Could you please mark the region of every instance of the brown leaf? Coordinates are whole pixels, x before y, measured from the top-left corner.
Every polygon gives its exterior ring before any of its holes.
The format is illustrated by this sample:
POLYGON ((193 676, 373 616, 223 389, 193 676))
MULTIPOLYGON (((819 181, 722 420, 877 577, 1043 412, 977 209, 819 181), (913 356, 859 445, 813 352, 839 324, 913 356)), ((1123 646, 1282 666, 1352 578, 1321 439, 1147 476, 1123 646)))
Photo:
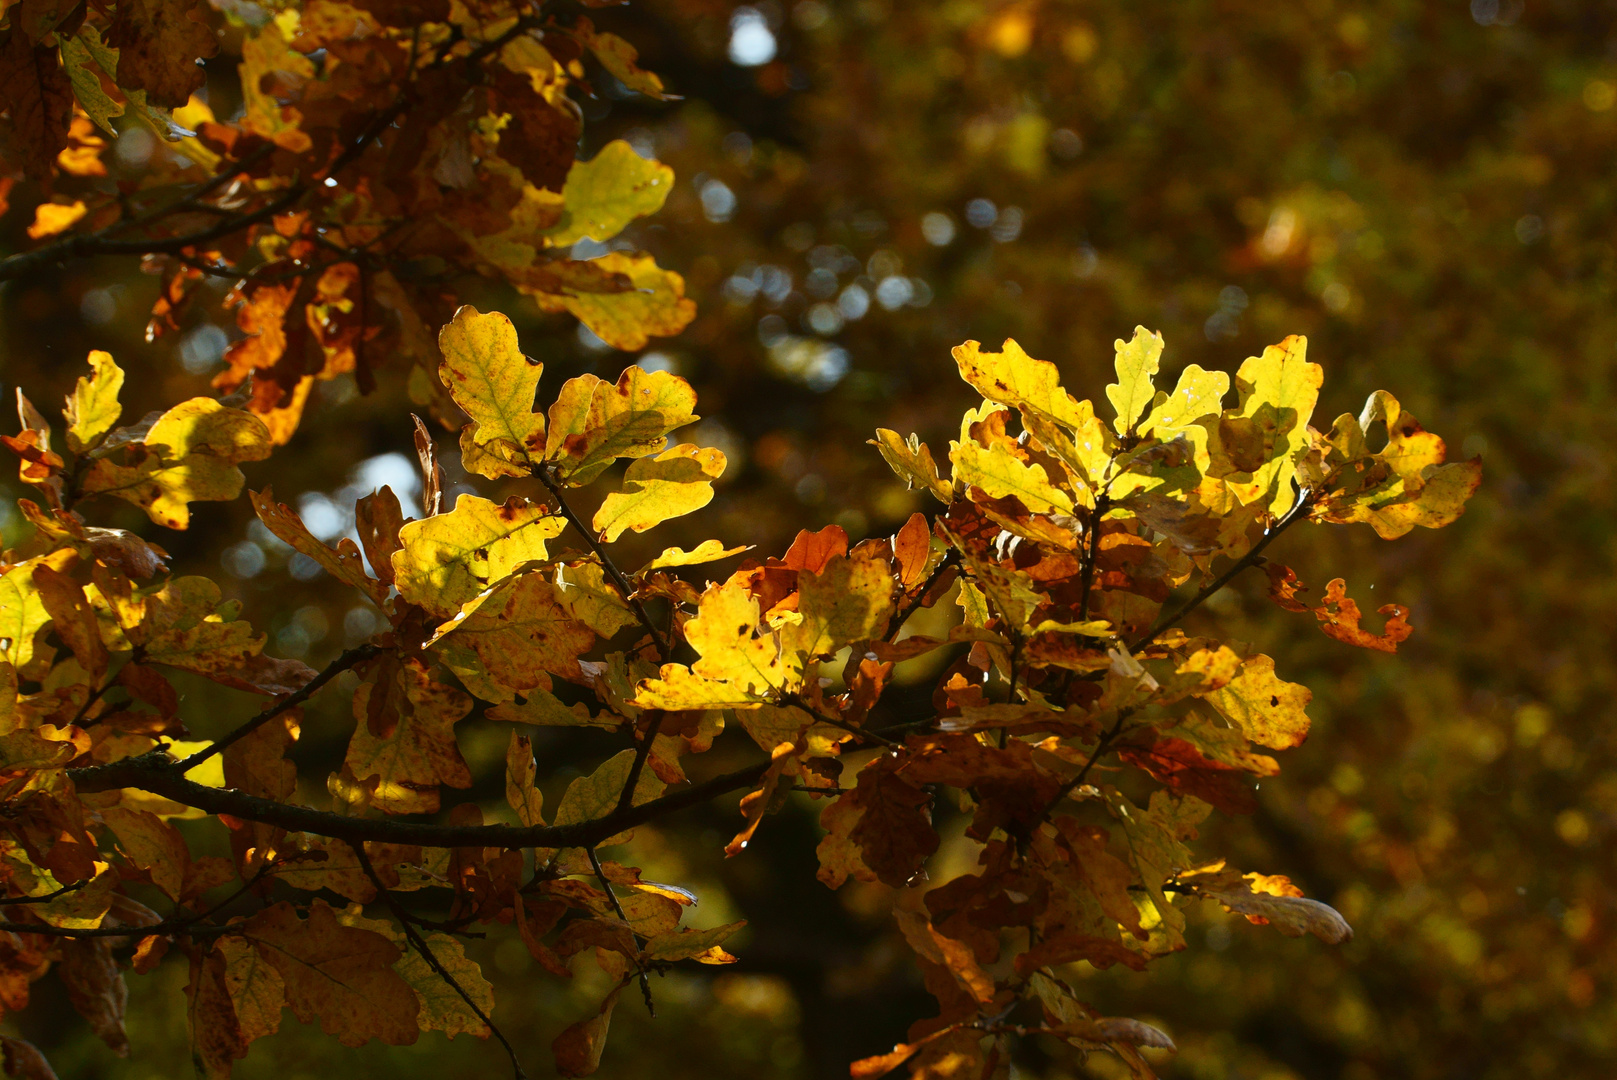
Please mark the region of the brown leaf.
POLYGON ((1268 594, 1273 601, 1285 610, 1296 612, 1304 612, 1312 610, 1309 606, 1297 598, 1297 594, 1307 591, 1307 586, 1303 584, 1289 567, 1267 560, 1262 566, 1270 582, 1268 594))
POLYGON ((863 862, 882 882, 895 887, 905 886, 920 869, 925 859, 938 849, 939 840, 931 824, 930 812, 931 796, 898 776, 886 759, 879 759, 860 773, 855 790, 837 801, 852 798, 863 811, 849 830, 848 838, 859 850, 863 862))
POLYGON ((1127 747, 1119 750, 1119 757, 1128 763, 1142 769, 1173 791, 1198 797, 1231 814, 1246 814, 1254 812, 1257 805, 1252 782, 1244 770, 1205 757, 1190 743, 1180 738, 1166 738, 1146 747, 1127 747))
POLYGON ((392 554, 402 548, 398 533, 405 523, 398 498, 387 485, 378 491, 358 500, 355 507, 356 525, 366 557, 374 574, 386 585, 393 585, 392 554))
POLYGON ((408 1045, 417 1041, 419 1004, 414 991, 392 967, 402 954, 388 938, 371 931, 341 925, 332 907, 317 899, 310 907, 307 921, 299 918, 293 905, 283 901, 259 913, 240 926, 243 935, 284 979, 287 1001, 305 1024, 318 1020, 325 1033, 336 1035, 345 1045, 358 1046, 373 1037, 394 1045, 408 1045))
POLYGON ((1408 610, 1399 604, 1383 605, 1377 612, 1387 618, 1382 634, 1376 635, 1360 627, 1361 613, 1356 602, 1346 595, 1344 579, 1336 578, 1327 583, 1325 596, 1320 606, 1312 609, 1322 625, 1321 630, 1329 637, 1355 646, 1395 654, 1398 644, 1411 636, 1412 628, 1407 620, 1408 610))
POLYGON ((626 975, 605 998, 596 1015, 571 1025, 554 1040, 552 1047, 558 1072, 565 1077, 579 1077, 592 1075, 598 1068, 610 1025, 611 1016, 620 995, 631 978, 626 975))
POLYGON ((78 582, 42 563, 34 569, 33 580, 41 602, 51 617, 56 634, 70 649, 87 674, 90 687, 99 686, 108 664, 108 653, 100 637, 97 616, 78 582))
POLYGON ((206 21, 207 7, 198 0, 119 0, 106 43, 119 51, 117 74, 121 87, 133 90, 145 90, 149 103, 173 109, 186 105, 192 93, 202 87, 207 77, 196 61, 216 54, 219 45, 206 21))
POLYGON ((72 117, 74 99, 71 84, 59 62, 56 48, 35 44, 14 27, 0 48, 0 98, 11 113, 12 153, 16 154, 25 174, 49 191, 56 157, 66 145, 72 117))
POLYGON ((29 1042, 8 1036, 0 1036, 0 1052, 3 1056, 3 1067, 6 1076, 23 1080, 57 1080, 57 1076, 41 1052, 29 1042))
POLYGON ((108 1047, 120 1056, 127 1056, 129 1045, 123 1022, 127 1000, 127 988, 112 954, 111 940, 106 938, 65 939, 62 945, 62 958, 56 969, 73 1006, 108 1047))

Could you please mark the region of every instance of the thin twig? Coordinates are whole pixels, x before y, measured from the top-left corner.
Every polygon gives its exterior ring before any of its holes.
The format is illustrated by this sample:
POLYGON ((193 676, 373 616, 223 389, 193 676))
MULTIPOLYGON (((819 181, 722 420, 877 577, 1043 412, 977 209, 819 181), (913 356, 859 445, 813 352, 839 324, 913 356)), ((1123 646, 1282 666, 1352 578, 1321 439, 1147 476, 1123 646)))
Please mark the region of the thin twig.
MULTIPOLYGON (((607 878, 595 848, 591 847, 585 850, 595 874, 615 913, 629 931, 638 946, 643 940, 642 936, 635 932, 620 901, 607 878)), ((650 1016, 655 1018, 655 1009, 646 966, 637 959, 636 964, 643 997, 650 1016)))
POLYGON ((182 776, 211 757, 251 734, 266 723, 304 702, 337 675, 380 653, 380 647, 372 644, 364 644, 347 650, 299 690, 281 699, 209 746, 176 763, 172 768, 182 776))
POLYGON ((15 906, 48 903, 62 896, 78 890, 88 885, 91 879, 86 879, 63 886, 51 892, 37 896, 33 896, 18 898, 6 898, 0 899, 0 906, 15 906))
POLYGON ((1296 503, 1281 520, 1267 530, 1264 536, 1239 560, 1172 613, 1160 616, 1148 631, 1128 645, 1129 653, 1136 653, 1152 642, 1164 631, 1219 591, 1244 570, 1256 564, 1267 547, 1284 531, 1307 514, 1313 503, 1313 493, 1303 489, 1298 495, 1296 503))
POLYGON ((584 539, 635 614, 637 619, 648 634, 657 650, 662 663, 671 663, 672 653, 668 643, 654 624, 627 578, 608 555, 594 532, 585 525, 565 499, 564 491, 549 465, 540 465, 534 472, 558 503, 558 510, 584 539))
POLYGON ((921 606, 926 596, 945 572, 959 562, 960 554, 956 549, 950 548, 911 600, 890 625, 884 639, 890 643, 907 621, 921 606))
POLYGON ((780 700, 784 704, 796 707, 807 713, 815 720, 840 729, 862 739, 881 744, 891 749, 902 749, 901 744, 889 739, 873 730, 853 725, 837 717, 830 716, 820 712, 797 693, 783 694, 780 700))
MULTIPOLYGON (((605 571, 622 594, 656 648, 661 663, 666 664, 672 661, 672 648, 652 620, 643 603, 624 574, 610 557, 594 532, 586 527, 566 499, 563 488, 548 464, 540 464, 534 472, 556 501, 558 510, 566 520, 586 541, 605 571)), ((633 797, 665 714, 659 711, 653 723, 637 746, 627 779, 620 794, 616 809, 620 814, 632 806, 633 797)))
POLYGON ((409 915, 380 879, 361 842, 349 842, 359 864, 376 889, 378 895, 398 919, 406 939, 441 979, 457 993, 479 1020, 485 1024, 507 1052, 516 1080, 526 1080, 526 1075, 514 1048, 499 1028, 441 962, 414 926, 409 915))

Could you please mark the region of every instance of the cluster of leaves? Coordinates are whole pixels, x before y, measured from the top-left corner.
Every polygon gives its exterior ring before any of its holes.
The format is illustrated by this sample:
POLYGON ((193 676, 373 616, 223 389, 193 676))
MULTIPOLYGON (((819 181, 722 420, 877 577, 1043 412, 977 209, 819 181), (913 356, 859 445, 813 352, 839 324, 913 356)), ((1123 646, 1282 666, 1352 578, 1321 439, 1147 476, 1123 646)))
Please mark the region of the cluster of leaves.
POLYGON ((899 924, 941 1009, 892 1053, 855 1064, 855 1076, 877 1076, 908 1062, 917 1077, 991 1075, 1009 1037, 1047 1032, 1082 1053, 1110 1049, 1142 1077, 1154 1075, 1139 1048, 1171 1045, 1154 1027, 1099 1013, 1079 999, 1068 964, 1137 968, 1186 946, 1184 901, 1203 898, 1287 934, 1346 940, 1347 922, 1280 876, 1240 872, 1189 847, 1209 812, 1249 812, 1254 784, 1307 735, 1307 692, 1250 645, 1187 635, 1179 621, 1248 567, 1265 566, 1276 601, 1348 643, 1391 652, 1410 630, 1397 604, 1378 635, 1337 580, 1311 608, 1295 575, 1262 555, 1295 522, 1368 522, 1385 538, 1453 522, 1481 478, 1383 392, 1324 432, 1309 426, 1322 376, 1296 336, 1246 361, 1233 377, 1190 366, 1171 393, 1154 389, 1163 340, 1142 329, 1117 345, 1110 422, 1060 387, 1056 369, 1009 342, 996 354, 969 342, 954 351, 961 376, 984 400, 964 416, 946 476, 925 444, 883 429, 875 444, 902 478, 939 498, 941 512, 857 545, 833 525, 700 588, 677 572, 742 553, 715 540, 666 551, 630 573, 612 559, 614 542, 706 506, 725 456, 669 437, 695 420, 696 394, 680 377, 630 366, 615 383, 580 375, 536 411, 540 365, 523 356, 508 318, 462 307, 439 333, 441 386, 466 417, 459 448, 468 473, 537 478, 547 497, 445 501, 433 443, 421 435, 424 517, 409 521, 385 486, 355 506, 361 543, 325 544, 267 490, 250 497, 263 525, 386 615, 386 629, 321 671, 263 655, 264 641, 207 578, 169 576, 162 549, 128 532, 86 524, 79 502, 100 493, 139 505, 161 526, 185 528, 188 503, 240 495, 239 463, 268 455, 275 437, 242 396, 198 399, 119 428, 121 369, 101 353, 68 400, 62 449, 40 411, 20 397, 23 431, 5 440, 39 498, 18 503, 36 530, 0 576, 0 753, 5 1007, 24 1008, 31 983, 55 968, 76 1008, 111 1047, 124 1047, 122 963, 147 972, 173 950, 190 962, 187 1002, 194 1052, 206 1076, 222 1076, 291 1009, 348 1042, 410 1043, 424 1029, 495 1037, 492 992, 458 936, 511 923, 538 965, 565 978, 575 955, 592 955, 614 988, 552 1045, 564 1076, 594 1072, 621 992, 675 962, 730 963, 724 944, 740 923, 696 931, 679 925, 694 896, 602 855, 644 821, 743 789, 734 855, 794 789, 824 800, 820 879, 835 889, 851 878, 896 889, 899 924), (292 761, 304 702, 346 670, 358 676, 348 751, 316 801, 292 761), (476 803, 444 804, 444 791, 472 785, 455 726, 474 714, 512 725, 503 779, 512 824, 487 823, 476 803), (594 727, 621 737, 625 748, 572 782, 547 819, 528 727, 594 727), (169 672, 177 669, 274 700, 218 741, 192 741, 169 672), (883 729, 871 719, 900 662, 965 645, 938 681, 927 720, 883 729), (938 798, 959 806, 979 869, 941 882, 928 879, 938 798), (709 749, 728 723, 752 738, 763 760, 738 772, 690 783, 686 759, 709 749), (944 638, 903 633, 908 618, 954 591, 964 620, 944 638), (623 459, 629 465, 588 525, 567 499, 623 459), (177 822, 201 817, 228 831, 231 858, 198 855, 177 822), (582 549, 555 544, 571 526, 582 549))
POLYGON ((650 336, 678 333, 695 315, 681 277, 625 243, 593 260, 569 256, 577 241, 612 242, 632 220, 659 210, 674 182, 671 170, 615 141, 587 162, 574 161, 584 118, 575 97, 591 93, 583 58, 635 92, 664 99, 661 80, 637 66, 635 49, 582 16, 569 19, 521 3, 376 0, 356 6, 325 0, 290 6, 231 5, 221 16, 197 0, 133 0, 113 6, 52 0, 7 0, 0 82, 11 117, 0 177, 0 213, 16 180, 30 180, 41 197, 28 236, 45 244, 0 263, 0 280, 15 279, 65 258, 139 254, 164 283, 147 330, 148 340, 179 328, 197 282, 208 275, 235 282, 225 301, 245 336, 233 344, 215 386, 239 391, 278 445, 292 437, 315 383, 351 374, 368 393, 382 368, 394 364, 418 403, 444 408, 430 329, 453 311, 456 282, 477 274, 507 283, 548 311, 568 311, 614 347, 640 348, 650 336), (214 21, 240 38, 241 117, 222 121, 198 94, 206 78, 198 62, 218 51, 214 21), (170 147, 132 182, 110 176, 104 154, 118 118, 154 131, 170 147))

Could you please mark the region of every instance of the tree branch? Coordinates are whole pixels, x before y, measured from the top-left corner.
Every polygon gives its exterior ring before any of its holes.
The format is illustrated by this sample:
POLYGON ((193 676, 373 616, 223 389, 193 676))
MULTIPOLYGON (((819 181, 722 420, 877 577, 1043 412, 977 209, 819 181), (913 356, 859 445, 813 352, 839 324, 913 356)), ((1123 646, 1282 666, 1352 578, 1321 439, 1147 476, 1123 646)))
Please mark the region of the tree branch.
POLYGON ((209 787, 184 778, 172 757, 160 750, 111 764, 65 770, 80 795, 129 787, 157 794, 212 815, 221 814, 346 841, 408 844, 439 848, 474 847, 528 848, 592 847, 623 830, 708 801, 720 795, 752 785, 763 775, 770 763, 759 763, 592 821, 560 826, 522 826, 496 825, 457 826, 391 819, 364 819, 270 800, 234 789, 209 787))
POLYGON ((382 648, 369 643, 347 650, 298 691, 281 699, 209 746, 176 763, 172 768, 182 776, 211 757, 251 734, 272 719, 303 703, 337 675, 380 653, 382 648))
POLYGON ((500 1029, 445 967, 412 923, 411 917, 383 883, 366 853, 362 842, 350 842, 350 847, 354 852, 361 867, 376 889, 378 895, 398 919, 406 939, 440 978, 456 992, 471 1010, 486 1026, 507 1052, 514 1071, 515 1080, 526 1080, 526 1075, 514 1048, 500 1029))
POLYGON ((1147 632, 1127 646, 1130 653, 1136 653, 1152 642, 1164 631, 1222 589, 1241 572, 1257 563, 1268 546, 1283 532, 1305 516, 1313 504, 1314 494, 1306 489, 1300 491, 1296 503, 1281 520, 1267 530, 1264 536, 1241 559, 1203 588, 1193 597, 1170 614, 1161 615, 1147 632))

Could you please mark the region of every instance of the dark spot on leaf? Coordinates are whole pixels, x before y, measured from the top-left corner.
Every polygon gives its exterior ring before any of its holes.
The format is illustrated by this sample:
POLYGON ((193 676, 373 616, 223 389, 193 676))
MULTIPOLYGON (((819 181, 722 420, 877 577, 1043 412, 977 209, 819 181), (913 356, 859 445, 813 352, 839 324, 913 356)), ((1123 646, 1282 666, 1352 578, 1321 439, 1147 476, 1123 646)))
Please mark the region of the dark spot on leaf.
POLYGON ((1277 695, 1271 695, 1271 707, 1279 707, 1280 701, 1277 695))

